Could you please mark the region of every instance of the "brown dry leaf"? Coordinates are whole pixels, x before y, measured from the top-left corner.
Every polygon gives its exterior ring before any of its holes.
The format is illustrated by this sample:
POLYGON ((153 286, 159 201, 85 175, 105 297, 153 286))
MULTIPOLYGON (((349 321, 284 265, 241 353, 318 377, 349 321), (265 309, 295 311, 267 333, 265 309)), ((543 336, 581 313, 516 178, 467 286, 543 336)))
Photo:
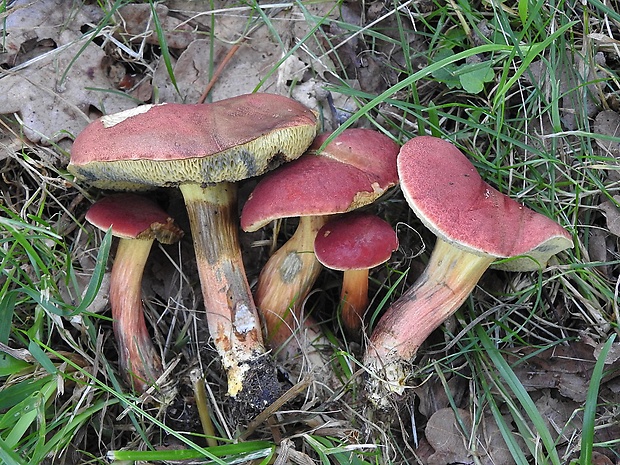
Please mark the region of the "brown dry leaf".
POLYGON ((459 408, 456 414, 452 408, 443 408, 434 413, 428 421, 425 432, 427 441, 436 451, 426 459, 426 465, 444 465, 454 463, 460 463, 464 464, 477 463, 484 465, 511 465, 515 463, 510 452, 493 417, 489 415, 483 418, 480 429, 476 432, 475 447, 477 456, 475 460, 468 446, 470 439, 472 424, 471 417, 468 411, 459 408))
POLYGON ((592 133, 615 138, 617 140, 611 140, 598 138, 594 138, 595 142, 603 151, 603 155, 612 159, 603 166, 607 169, 608 181, 612 182, 620 180, 620 163, 618 163, 620 156, 620 114, 612 110, 606 110, 598 113, 592 126, 592 133))
MULTIPOLYGON (((602 229, 596 229, 590 228, 588 235, 588 252, 589 260, 593 262, 605 262, 609 261, 610 257, 608 241, 609 235, 607 232, 602 229)), ((602 273, 607 276, 609 275, 609 266, 605 265, 601 265, 596 268, 602 273)))
MULTIPOLYGON (((46 52, 33 58, 10 70, 0 69, 0 114, 19 113, 23 122, 24 135, 33 142, 53 142, 78 133, 90 122, 92 112, 111 113, 133 107, 136 103, 122 95, 94 90, 115 88, 106 71, 106 56, 100 48, 91 42, 82 49, 86 42, 80 31, 81 27, 94 18, 77 14, 71 19, 67 19, 72 11, 65 2, 44 0, 26 4, 9 14, 6 20, 6 32, 9 37, 13 36, 11 47, 18 46, 19 41, 31 37, 25 29, 37 30, 32 40, 43 39, 50 35, 55 47, 46 52), (67 23, 48 22, 55 25, 53 34, 47 27, 40 28, 35 24, 46 15, 58 21, 66 19, 67 23), (64 14, 57 10, 67 10, 64 14), (59 28, 58 24, 68 24, 59 28)), ((11 58, 21 61, 18 51, 12 50, 11 58)), ((43 51, 35 47, 34 52, 43 51)))
MULTIPOLYGON (((615 235, 620 237, 620 210, 617 205, 608 200, 606 200, 599 205, 599 209, 603 212, 606 218, 606 224, 609 232, 615 235)), ((613 196, 614 201, 620 204, 620 196, 613 196)))
MULTIPOLYGON (((443 465, 451 463, 471 463, 472 459, 468 448, 466 447, 467 439, 459 427, 455 413, 451 408, 443 408, 434 413, 428 421, 425 432, 426 438, 428 442, 436 452, 428 458, 427 465, 443 465)), ((468 412, 462 409, 458 409, 458 413, 467 431, 471 431, 471 418, 468 412)))
MULTIPOLYGON (((539 350, 534 347, 526 347, 512 350, 506 357, 523 386, 529 391, 548 389, 557 389, 561 395, 579 403, 584 402, 596 359, 593 348, 581 341, 572 341, 568 345, 556 346, 538 353, 534 356, 529 355, 539 350)), ((616 362, 606 367, 606 375, 603 379, 603 383, 620 376, 620 363, 616 362)))
MULTIPOLYGON (((602 111, 597 114, 592 129, 593 133, 616 138, 620 138, 620 114, 611 110, 605 110, 607 111, 602 111)), ((620 142, 596 138, 595 140, 598 146, 602 148, 607 155, 614 157, 620 157, 620 142)))
MULTIPOLYGON (((145 3, 143 4, 129 4, 122 7, 118 10, 118 14, 122 19, 121 24, 125 27, 120 36, 128 36, 131 41, 140 41, 144 39, 146 43, 157 45, 160 43, 156 33, 150 4, 145 3)), ((169 15, 169 8, 162 4, 156 4, 156 14, 162 26, 164 37, 169 48, 178 49, 184 49, 188 47, 191 42, 195 40, 198 36, 192 27, 180 20, 169 15)))
POLYGON ((168 72, 162 59, 153 75, 153 84, 157 91, 159 100, 165 102, 197 103, 197 102, 209 80, 209 71, 210 41, 206 39, 198 39, 191 43, 181 55, 174 65, 174 73, 179 91, 177 92, 169 77, 168 72))
MULTIPOLYGON (((301 81, 307 65, 293 54, 281 64, 276 72, 266 77, 283 56, 280 52, 274 53, 278 48, 268 28, 263 26, 252 30, 236 52, 217 81, 210 94, 211 99, 215 101, 251 92, 265 79, 260 91, 286 94, 292 83, 301 81)), ((158 65, 153 78, 153 84, 158 89, 160 101, 174 102, 196 103, 210 80, 210 69, 218 66, 236 41, 242 38, 248 24, 248 17, 244 15, 225 13, 217 17, 215 34, 217 39, 211 57, 211 39, 200 39, 193 41, 181 55, 174 65, 174 74, 179 92, 173 86, 162 59, 158 65)), ((278 33, 281 37, 288 35, 290 11, 280 11, 273 20, 274 27, 279 28, 278 33)))
POLYGON ((419 401, 418 409, 422 415, 429 418, 437 411, 449 407, 451 404, 449 396, 457 407, 462 407, 465 397, 469 390, 468 381, 466 377, 459 374, 450 377, 446 380, 447 388, 439 377, 433 376, 429 377, 423 384, 414 388, 414 391, 419 401))
POLYGON ((535 404, 545 423, 549 431, 559 435, 557 442, 560 444, 569 442, 574 434, 579 434, 579 429, 583 419, 580 413, 575 414, 583 404, 572 401, 568 399, 558 399, 552 396, 550 390, 544 389, 542 393, 541 397, 536 400, 535 404))
MULTIPOLYGON (((492 415, 486 414, 482 421, 482 427, 484 438, 484 442, 479 441, 479 450, 487 452, 487 456, 482 457, 481 463, 488 465, 513 465, 515 462, 512 454, 508 448, 497 423, 492 415)), ((519 435, 515 434, 514 438, 520 446, 520 449, 525 451, 525 444, 519 435)), ((507 425, 511 423, 510 417, 504 416, 504 421, 507 425)))
POLYGON ((34 2, 30 0, 18 0, 12 3, 10 13, 0 25, 3 32, 2 46, 4 47, 4 52, 0 54, 0 63, 15 66, 30 58, 30 52, 36 47, 37 43, 46 40, 51 41, 58 46, 72 40, 78 39, 82 35, 78 29, 83 25, 89 23, 97 23, 103 16, 102 11, 95 6, 81 5, 77 7, 62 0, 41 0, 34 2), (72 23, 73 27, 68 29, 59 26, 63 25, 72 23))

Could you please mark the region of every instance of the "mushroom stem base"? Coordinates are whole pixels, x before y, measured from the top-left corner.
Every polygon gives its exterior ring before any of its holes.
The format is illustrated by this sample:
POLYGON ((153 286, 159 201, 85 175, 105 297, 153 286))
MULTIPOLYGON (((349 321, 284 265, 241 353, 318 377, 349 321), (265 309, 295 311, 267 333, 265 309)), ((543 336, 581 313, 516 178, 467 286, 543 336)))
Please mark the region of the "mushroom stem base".
POLYGON ((412 361, 419 347, 436 328, 459 308, 469 295, 494 258, 489 256, 480 256, 469 253, 438 239, 426 269, 416 282, 387 310, 372 333, 364 359, 364 364, 370 375, 366 388, 369 399, 377 408, 389 408, 394 395, 402 395, 405 391, 412 361))
POLYGON ((219 183, 212 186, 202 187, 196 184, 185 184, 180 186, 189 216, 210 334, 226 371, 228 380, 228 393, 234 400, 249 406, 254 410, 262 410, 279 396, 281 389, 276 376, 275 364, 266 354, 261 332, 260 322, 246 277, 238 239, 236 185, 229 183, 219 183))

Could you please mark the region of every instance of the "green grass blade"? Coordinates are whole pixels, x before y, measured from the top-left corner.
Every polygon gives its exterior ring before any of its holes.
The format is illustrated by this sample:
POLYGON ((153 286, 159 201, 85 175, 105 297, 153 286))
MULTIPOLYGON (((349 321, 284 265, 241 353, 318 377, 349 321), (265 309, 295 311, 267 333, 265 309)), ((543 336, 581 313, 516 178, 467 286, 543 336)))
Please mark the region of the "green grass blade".
POLYGON ((562 465, 554 442, 549 431, 546 427, 543 419, 533 401, 519 380, 514 372, 495 347, 489 337, 481 326, 477 326, 476 333, 487 355, 491 358, 502 378, 518 400, 535 427, 537 433, 539 434, 547 454, 553 465, 562 465))
POLYGON ((616 335, 612 334, 603 347, 594 368, 588 389, 584 411, 584 416, 582 428, 581 447, 579 462, 582 465, 588 465, 592 463, 592 458, 594 438, 595 419, 598 403, 598 395, 604 368, 606 358, 613 344, 616 335))
POLYGON ((41 366, 49 373, 53 375, 58 372, 57 368, 45 353, 39 346, 35 341, 30 341, 28 349, 30 353, 41 366))
MULTIPOLYGON (((124 450, 110 451, 107 457, 111 460, 126 460, 137 461, 188 460, 204 458, 203 454, 196 450, 190 449, 181 449, 177 450, 157 451, 132 451, 124 450)), ((273 444, 265 441, 251 441, 249 442, 242 442, 235 444, 229 444, 206 448, 213 457, 223 458, 227 457, 231 460, 235 460, 235 458, 242 458, 249 461, 248 454, 253 454, 258 458, 257 454, 263 457, 273 451, 273 444)), ((228 459, 222 463, 231 463, 228 459)))
MULTIPOLYGON (((517 465, 528 465, 528 461, 512 430, 506 423, 498 405, 491 391, 491 387, 488 382, 486 376, 480 376, 479 379, 484 391, 484 397, 490 408, 493 416, 505 442, 511 454, 517 465)), ((495 383, 494 375, 485 370, 493 379, 495 383)))
POLYGON ((0 439, 0 462, 4 465, 27 465, 27 462, 23 461, 19 455, 10 447, 7 444, 1 437, 0 439))
POLYGON ((101 286, 105 272, 108 258, 113 236, 109 229, 101 242, 97 256, 96 263, 93 273, 79 306, 75 309, 74 314, 78 314, 84 312, 91 303, 93 302, 97 295, 101 286))
POLYGON ((181 96, 174 73, 171 56, 161 22, 157 14, 154 3, 150 1, 151 10, 155 28, 163 60, 170 79, 177 93, 181 96))

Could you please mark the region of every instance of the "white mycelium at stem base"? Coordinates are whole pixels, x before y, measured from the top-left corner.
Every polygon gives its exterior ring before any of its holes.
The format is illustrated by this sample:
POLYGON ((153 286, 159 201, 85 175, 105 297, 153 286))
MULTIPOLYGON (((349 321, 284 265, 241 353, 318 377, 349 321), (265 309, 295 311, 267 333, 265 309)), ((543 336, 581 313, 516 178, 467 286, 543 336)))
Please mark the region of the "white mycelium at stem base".
POLYGON ((228 394, 240 401, 256 403, 263 399, 265 406, 279 396, 279 388, 272 380, 273 368, 265 350, 259 319, 246 277, 238 242, 238 229, 235 217, 237 208, 236 197, 237 187, 231 183, 219 183, 211 187, 201 187, 195 184, 180 185, 186 204, 191 226, 208 324, 214 343, 228 376, 228 394), (249 395, 255 391, 257 396, 249 395))

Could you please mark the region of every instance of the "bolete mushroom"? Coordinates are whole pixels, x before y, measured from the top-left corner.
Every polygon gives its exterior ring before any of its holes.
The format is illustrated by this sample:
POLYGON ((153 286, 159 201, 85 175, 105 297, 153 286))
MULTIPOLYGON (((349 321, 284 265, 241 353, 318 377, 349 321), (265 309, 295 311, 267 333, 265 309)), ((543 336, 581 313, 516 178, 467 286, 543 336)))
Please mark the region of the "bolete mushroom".
POLYGON ((112 312, 113 328, 119 351, 119 364, 123 377, 137 391, 142 393, 162 375, 161 359, 151 340, 145 321, 141 295, 141 285, 145 265, 154 241, 157 240, 164 244, 171 244, 179 240, 183 235, 183 231, 175 225, 173 219, 156 203, 142 196, 134 194, 118 194, 104 197, 92 205, 86 215, 86 220, 103 231, 110 230, 113 236, 120 238, 111 273, 109 300, 112 312))
POLYGON ((228 376, 228 394, 242 407, 260 411, 280 394, 274 363, 266 353, 259 320, 245 273, 238 241, 236 186, 233 182, 261 174, 301 155, 315 138, 317 127, 316 117, 309 109, 289 98, 268 94, 250 94, 207 104, 186 105, 180 104, 147 105, 112 115, 103 116, 88 126, 75 140, 68 169, 79 178, 97 187, 108 189, 144 189, 156 186, 180 186, 189 216, 210 334, 228 376))
POLYGON ((342 325, 347 335, 354 340, 360 340, 362 333, 362 326, 365 312, 369 302, 368 290, 369 280, 369 270, 387 261, 398 247, 397 235, 389 223, 373 214, 355 212, 346 214, 331 220, 319 230, 314 243, 314 251, 318 260, 323 266, 335 270, 343 271, 343 278, 340 302, 342 325))
POLYGON ((301 305, 321 271, 321 266, 314 254, 314 241, 317 233, 331 215, 348 212, 373 202, 398 182, 396 167, 396 158, 399 146, 384 134, 370 129, 347 129, 328 143, 322 151, 318 151, 331 134, 320 134, 305 154, 297 160, 281 167, 265 176, 254 189, 243 208, 241 216, 241 227, 246 231, 255 231, 276 219, 299 217, 299 224, 293 236, 271 256, 260 274, 255 292, 255 301, 266 323, 269 344, 274 348, 280 347, 297 331, 300 318, 301 305))
POLYGON ((364 358, 364 364, 370 373, 367 388, 370 401, 378 407, 389 407, 391 396, 404 394, 410 363, 420 346, 433 330, 457 310, 471 292, 486 269, 497 259, 507 259, 498 266, 511 271, 532 271, 542 269, 553 255, 572 246, 571 236, 563 227, 547 217, 531 210, 502 194, 481 179, 471 162, 453 145, 436 137, 422 136, 411 139, 403 146, 397 158, 401 189, 407 202, 418 217, 438 238, 424 273, 384 314, 373 331, 364 358))

